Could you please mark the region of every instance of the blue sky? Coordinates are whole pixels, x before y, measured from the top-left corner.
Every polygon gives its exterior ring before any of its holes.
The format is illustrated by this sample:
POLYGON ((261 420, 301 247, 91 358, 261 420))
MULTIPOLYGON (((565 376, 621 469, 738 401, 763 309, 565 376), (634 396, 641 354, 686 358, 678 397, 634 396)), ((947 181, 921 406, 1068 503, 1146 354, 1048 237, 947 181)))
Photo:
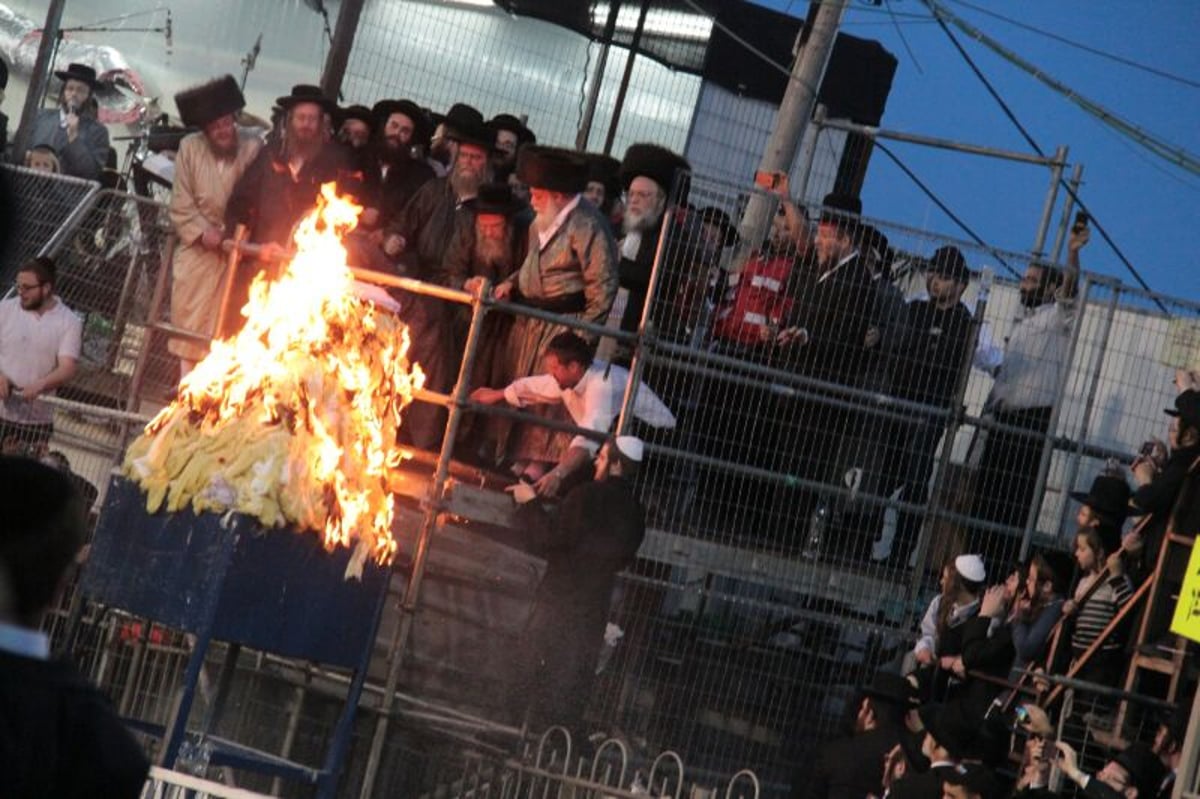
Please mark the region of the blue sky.
MULTIPOLYGON (((1058 143, 1070 146, 1069 160, 1084 164, 1082 198, 1153 290, 1200 301, 1200 265, 1196 264, 1200 177, 1156 158, 952 26, 955 35, 1042 148, 1050 153, 1058 143)), ((988 94, 920 0, 886 0, 887 6, 852 0, 842 23, 846 33, 878 40, 900 60, 882 126, 1014 150, 1030 151, 1019 133, 988 94)), ((953 0, 942 0, 951 11, 1080 93, 1175 145, 1200 156, 1200 89, 1139 71, 1017 27, 953 0)), ((1200 3, 1193 0, 1103 0, 1085 3, 1080 0, 969 0, 973 5, 1096 48, 1200 83, 1200 3)), ((1032 244, 1049 176, 1038 168, 895 144, 894 152, 991 245, 1027 251, 1032 244)), ((879 152, 873 157, 863 196, 866 214, 964 237, 954 224, 879 152)), ((1083 258, 1085 267, 1133 281, 1115 254, 1095 234, 1083 258)), ((803 0, 755 0, 760 4, 803 17, 809 4, 803 0)))

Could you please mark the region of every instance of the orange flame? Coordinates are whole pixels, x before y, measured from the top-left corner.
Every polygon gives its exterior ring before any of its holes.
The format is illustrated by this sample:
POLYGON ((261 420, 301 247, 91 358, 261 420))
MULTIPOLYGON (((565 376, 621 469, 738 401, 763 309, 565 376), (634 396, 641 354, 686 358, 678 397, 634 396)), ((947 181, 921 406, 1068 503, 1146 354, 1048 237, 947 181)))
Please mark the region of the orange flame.
POLYGON ((391 313, 356 297, 341 238, 355 227, 361 207, 336 195, 333 183, 324 185, 316 209, 301 221, 294 236, 297 251, 281 277, 272 281, 261 272, 252 283, 244 327, 233 339, 214 341, 209 355, 181 382, 178 397, 158 414, 126 454, 125 472, 146 490, 148 510, 238 511, 255 516, 266 526, 287 525, 323 531, 326 549, 358 542, 350 573, 370 555, 380 562, 391 560, 397 546, 391 535, 393 507, 388 478, 402 456, 394 446, 402 409, 425 380, 419 367, 407 360, 408 331, 391 313))

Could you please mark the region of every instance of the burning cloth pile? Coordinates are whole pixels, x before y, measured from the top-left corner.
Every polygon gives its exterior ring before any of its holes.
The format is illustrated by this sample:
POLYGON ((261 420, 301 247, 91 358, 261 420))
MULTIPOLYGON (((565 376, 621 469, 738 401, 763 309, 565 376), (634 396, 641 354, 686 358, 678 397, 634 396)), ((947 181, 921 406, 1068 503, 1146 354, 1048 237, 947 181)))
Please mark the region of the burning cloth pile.
POLYGON ((123 471, 146 491, 148 511, 240 512, 255 517, 264 525, 323 531, 325 547, 356 546, 347 576, 360 572, 367 556, 386 563, 397 548, 391 534, 393 508, 388 479, 401 457, 395 446, 401 411, 424 382, 421 369, 407 360, 408 330, 390 311, 358 296, 340 239, 355 226, 361 208, 337 196, 328 183, 315 210, 300 223, 294 238, 298 250, 280 278, 271 281, 260 273, 251 287, 244 328, 232 339, 213 342, 210 354, 182 381, 177 398, 154 418, 127 452, 123 471))

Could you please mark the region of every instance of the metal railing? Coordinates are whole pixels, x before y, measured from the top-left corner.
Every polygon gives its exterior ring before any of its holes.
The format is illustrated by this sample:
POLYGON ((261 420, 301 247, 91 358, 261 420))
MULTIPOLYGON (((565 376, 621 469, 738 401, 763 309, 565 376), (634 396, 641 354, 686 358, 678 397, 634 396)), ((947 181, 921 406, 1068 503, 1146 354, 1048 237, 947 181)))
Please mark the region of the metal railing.
MULTIPOLYGON (((675 748, 710 773, 728 775, 753 762, 765 794, 777 794, 802 755, 833 730, 851 692, 902 650, 928 594, 927 573, 970 530, 1004 536, 997 550, 1059 545, 1070 513, 1066 492, 1084 484, 1109 456, 1129 458, 1141 440, 1158 430, 1172 397, 1169 366, 1155 362, 1177 329, 1200 317, 1196 303, 1146 295, 1107 278, 1083 275, 1067 367, 1055 389, 1052 421, 1038 433, 990 418, 983 409, 991 377, 960 364, 952 402, 937 404, 883 386, 800 368, 774 348, 723 348, 715 332, 722 296, 680 304, 687 278, 728 282, 731 252, 718 252, 700 261, 679 258, 680 246, 699 233, 679 212, 668 216, 641 334, 623 333, 518 305, 396 278, 372 277, 376 282, 471 307, 472 317, 458 380, 450 393, 426 392, 421 399, 449 409, 447 431, 419 508, 417 532, 402 530, 408 542, 396 576, 400 611, 381 632, 380 660, 371 677, 379 697, 376 717, 360 726, 347 784, 378 791, 400 776, 380 768, 407 730, 430 719, 395 712, 418 668, 430 669, 419 628, 430 597, 479 579, 429 562, 452 551, 461 482, 451 478, 455 432, 467 414, 503 413, 533 424, 539 417, 469 403, 471 364, 484 314, 519 313, 636 345, 627 410, 642 380, 670 403, 681 420, 676 432, 641 431, 627 411, 621 426, 646 437, 648 458, 638 481, 651 526, 639 565, 621 579, 612 618, 627 634, 595 685, 588 715, 592 723, 644 739, 649 750, 675 748), (970 438, 984 431, 1026 439, 1038 455, 1020 468, 1031 469, 1040 505, 1014 525, 981 520, 970 503, 970 438), (818 471, 795 457, 801 443, 814 432, 833 450, 855 438, 902 451, 916 426, 929 426, 928 483, 920 495, 897 495, 882 481, 869 486, 870 466, 847 461, 818 471), (821 548, 806 554, 811 514, 817 500, 832 502, 844 535, 874 535, 905 522, 917 527, 912 559, 897 565, 821 548), (859 482, 845 483, 840 468, 861 469, 859 482), (1153 309, 1149 299, 1167 300, 1172 319, 1153 309)), ((160 205, 129 195, 102 193, 111 203, 104 215, 79 214, 56 234, 58 253, 68 252, 68 242, 103 238, 117 258, 74 251, 75 265, 118 264, 98 274, 95 292, 75 295, 96 322, 85 329, 105 385, 58 402, 52 448, 70 442, 97 451, 87 476, 99 487, 121 457, 127 433, 143 419, 137 412, 172 386, 175 367, 159 346, 171 329, 164 316, 171 242, 160 205)), ((79 608, 87 670, 130 714, 159 714, 186 654, 177 640, 153 641, 152 627, 97 608, 79 608)), ((976 301, 971 337, 986 327, 995 341, 1008 333, 1020 301, 1011 283, 973 278, 965 298, 976 301)), ((869 219, 891 239, 896 284, 917 293, 920 265, 945 238, 869 219)), ((300 720, 294 688, 245 705, 227 723, 251 725, 251 712, 300 720)), ((691 202, 734 208, 747 189, 693 178, 691 202)), ((551 775, 501 759, 488 761, 489 774, 515 769, 523 785, 551 775)), ((996 253, 954 241, 978 276, 996 253)), ((512 641, 496 634, 476 646, 503 647, 512 641)), ((892 369, 916 362, 893 355, 892 369)), ((263 680, 265 658, 251 672, 263 680)), ((470 780, 483 779, 483 758, 470 780)), ((303 750, 304 725, 294 728, 303 750)), ((1013 264, 1026 256, 1005 253, 1013 264)))

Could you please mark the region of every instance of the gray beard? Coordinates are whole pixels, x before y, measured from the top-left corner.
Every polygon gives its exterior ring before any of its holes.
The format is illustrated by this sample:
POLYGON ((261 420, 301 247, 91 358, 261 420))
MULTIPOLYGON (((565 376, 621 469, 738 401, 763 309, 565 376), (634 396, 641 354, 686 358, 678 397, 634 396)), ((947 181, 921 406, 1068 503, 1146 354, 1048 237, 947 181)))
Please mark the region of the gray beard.
POLYGON ((507 237, 500 240, 490 239, 477 239, 474 254, 476 263, 489 267, 508 268, 509 254, 507 244, 507 237))
POLYGON ((657 226, 659 219, 657 215, 645 214, 631 214, 627 208, 622 223, 623 230, 627 234, 638 232, 648 232, 653 230, 657 226))
POLYGON ((474 174, 462 174, 456 171, 450 174, 448 178, 451 186, 457 197, 461 200, 469 199, 476 196, 479 188, 483 181, 482 176, 474 174))

